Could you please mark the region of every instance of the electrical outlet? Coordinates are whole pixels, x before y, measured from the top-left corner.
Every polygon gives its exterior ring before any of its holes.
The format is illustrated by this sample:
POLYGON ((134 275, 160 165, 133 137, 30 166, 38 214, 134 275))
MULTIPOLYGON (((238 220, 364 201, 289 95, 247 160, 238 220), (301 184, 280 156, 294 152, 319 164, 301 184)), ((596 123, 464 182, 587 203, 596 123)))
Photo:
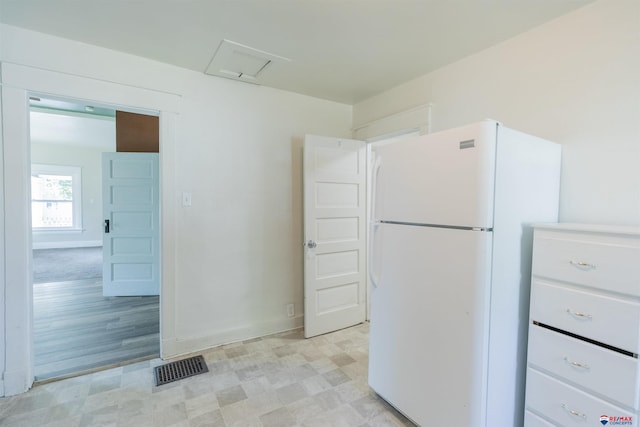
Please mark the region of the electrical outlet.
POLYGON ((288 317, 293 317, 295 314, 294 308, 294 304, 287 304, 286 307, 286 309, 288 317))

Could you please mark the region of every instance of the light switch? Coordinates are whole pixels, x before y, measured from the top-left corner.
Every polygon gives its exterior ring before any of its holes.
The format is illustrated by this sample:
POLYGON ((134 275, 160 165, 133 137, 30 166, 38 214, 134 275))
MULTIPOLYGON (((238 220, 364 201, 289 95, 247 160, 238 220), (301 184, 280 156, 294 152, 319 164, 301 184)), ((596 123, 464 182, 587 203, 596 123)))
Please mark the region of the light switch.
POLYGON ((192 196, 190 192, 183 192, 183 194, 182 203, 183 207, 190 207, 192 204, 192 196))

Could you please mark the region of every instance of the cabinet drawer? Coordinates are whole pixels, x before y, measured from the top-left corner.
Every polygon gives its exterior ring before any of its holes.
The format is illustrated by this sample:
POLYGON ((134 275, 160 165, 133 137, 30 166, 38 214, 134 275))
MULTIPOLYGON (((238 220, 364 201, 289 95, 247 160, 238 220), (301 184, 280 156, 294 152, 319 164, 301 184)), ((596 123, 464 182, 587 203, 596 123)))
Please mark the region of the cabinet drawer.
POLYGON ((529 343, 528 362, 536 366, 602 395, 606 396, 626 406, 638 408, 638 391, 637 387, 638 369, 638 360, 634 358, 546 329, 531 324, 529 331, 529 343))
POLYGON ((606 241, 599 243, 593 240, 589 241, 587 236, 566 237, 562 239, 553 237, 553 233, 536 236, 533 252, 533 260, 532 271, 534 275, 636 296, 640 296, 640 248, 637 241, 629 239, 627 245, 618 240, 607 243, 606 241))
POLYGON ((634 353, 638 353, 639 326, 640 322, 640 304, 630 301, 573 289, 543 281, 535 278, 532 283, 531 305, 530 320, 535 321, 634 353))
POLYGON ((568 426, 594 426, 601 425, 599 421, 602 415, 618 417, 627 417, 634 422, 634 426, 637 421, 633 413, 618 407, 557 380, 530 367, 527 372, 526 403, 527 409, 534 411, 543 415, 559 425, 568 426))
POLYGON ((555 425, 550 423, 529 411, 526 410, 524 420, 524 427, 555 427, 555 425))

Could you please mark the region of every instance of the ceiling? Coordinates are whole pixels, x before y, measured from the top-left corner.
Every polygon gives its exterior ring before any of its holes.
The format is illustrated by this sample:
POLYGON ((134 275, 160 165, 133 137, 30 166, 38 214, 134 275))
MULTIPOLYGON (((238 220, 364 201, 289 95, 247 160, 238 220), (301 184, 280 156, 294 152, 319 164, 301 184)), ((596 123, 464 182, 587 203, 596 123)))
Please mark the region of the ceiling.
POLYGON ((75 0, 0 0, 0 22, 133 54, 204 73, 222 41, 226 40, 288 59, 271 63, 261 71, 255 83, 349 104, 355 103, 505 40, 593 1, 589 0, 121 0, 99 1, 75 0))
POLYGON ((31 143, 64 145, 104 151, 115 151, 116 141, 116 134, 115 117, 75 113, 67 111, 44 109, 32 106, 30 114, 30 139, 31 143))
POLYGON ((112 109, 100 106, 79 104, 65 100, 31 96, 29 100, 30 110, 30 139, 31 143, 64 145, 106 151, 115 151, 116 133, 115 119, 116 111, 112 109))

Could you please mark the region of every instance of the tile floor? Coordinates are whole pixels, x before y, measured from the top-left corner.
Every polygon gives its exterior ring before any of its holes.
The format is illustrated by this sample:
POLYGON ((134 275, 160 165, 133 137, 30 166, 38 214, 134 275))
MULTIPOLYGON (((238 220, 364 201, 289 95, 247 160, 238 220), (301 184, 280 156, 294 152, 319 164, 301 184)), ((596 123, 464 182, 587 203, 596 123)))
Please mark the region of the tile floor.
POLYGON ((206 360, 210 372, 158 387, 154 386, 153 367, 166 362, 156 359, 73 378, 36 386, 26 394, 0 399, 0 426, 58 426, 62 427, 95 426, 266 427, 306 426, 349 427, 415 426, 376 395, 367 385, 368 341, 368 323, 306 340, 300 330, 218 347, 201 353, 206 360))

